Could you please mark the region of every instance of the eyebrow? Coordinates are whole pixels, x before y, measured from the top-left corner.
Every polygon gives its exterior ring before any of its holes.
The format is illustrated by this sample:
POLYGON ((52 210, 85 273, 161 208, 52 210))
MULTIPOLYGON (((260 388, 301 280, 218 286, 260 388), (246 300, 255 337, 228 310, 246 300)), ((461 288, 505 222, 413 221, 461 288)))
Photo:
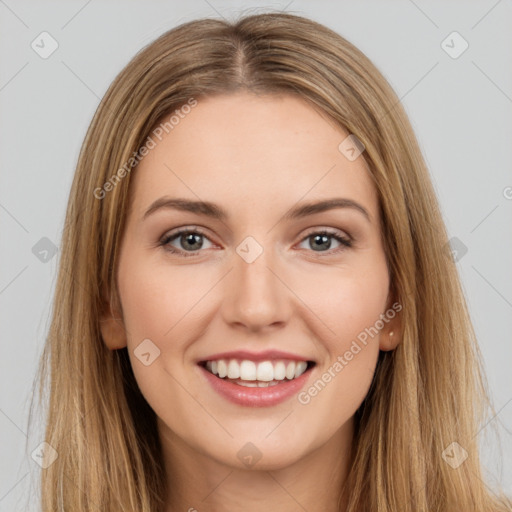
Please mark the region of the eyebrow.
MULTIPOLYGON (((158 210, 167 209, 174 209, 193 213, 210 217, 222 221, 226 220, 229 216, 227 212, 222 208, 214 203, 206 201, 198 201, 179 198, 172 198, 165 196, 154 201, 143 215, 143 220, 158 210)), ((300 204, 290 209, 283 217, 284 220, 290 220, 297 219, 338 208, 349 208, 361 212, 367 220, 371 223, 371 217, 367 210, 360 204, 353 200, 346 198, 332 198, 316 202, 300 204)))

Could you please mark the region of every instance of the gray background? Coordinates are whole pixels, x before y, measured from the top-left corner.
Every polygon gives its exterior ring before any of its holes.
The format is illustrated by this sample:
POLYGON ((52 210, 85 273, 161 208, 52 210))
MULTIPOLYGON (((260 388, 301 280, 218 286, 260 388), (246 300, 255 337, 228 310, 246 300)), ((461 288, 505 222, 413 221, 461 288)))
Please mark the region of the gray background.
POLYGON ((482 351, 492 397, 498 415, 482 431, 483 458, 490 473, 512 495, 512 340, 512 143, 512 1, 449 2, 428 0, 335 2, 331 1, 228 2, 199 0, 183 5, 157 1, 69 1, 65 2, 0 0, 0 227, 0 313, 1 317, 0 398, 0 511, 37 510, 36 489, 40 469, 30 454, 44 439, 39 419, 33 432, 26 431, 34 374, 48 326, 58 258, 40 250, 59 245, 68 193, 82 140, 97 104, 116 74, 140 48, 175 25, 201 16, 230 18, 241 11, 255 13, 273 9, 308 16, 336 30, 368 55, 395 88, 410 117, 430 169, 450 235, 467 252, 459 259, 458 266, 482 351), (49 32, 60 46, 45 60, 30 47, 43 30, 49 32), (443 51, 441 42, 456 30, 470 45, 457 59, 443 51), (495 425, 501 437, 501 448, 491 432, 495 425))

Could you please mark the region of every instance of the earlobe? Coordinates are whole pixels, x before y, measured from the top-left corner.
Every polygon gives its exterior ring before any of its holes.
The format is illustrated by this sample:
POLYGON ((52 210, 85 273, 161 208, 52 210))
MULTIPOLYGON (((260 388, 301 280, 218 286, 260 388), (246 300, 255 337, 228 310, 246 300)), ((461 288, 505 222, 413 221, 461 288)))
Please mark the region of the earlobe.
POLYGON ((123 322, 121 317, 113 314, 110 307, 108 307, 106 312, 100 319, 100 328, 103 341, 110 350, 114 350, 126 347, 127 346, 126 333, 123 322))
MULTIPOLYGON (((398 300, 391 301, 391 298, 388 302, 386 311, 384 315, 388 318, 388 322, 386 322, 380 332, 379 345, 379 349, 382 351, 392 351, 398 346, 402 338, 402 315, 400 314, 403 308, 398 300)), ((394 294, 390 297, 395 298, 394 294)))
POLYGON ((380 344, 379 348, 383 351, 390 351, 395 349, 398 345, 400 341, 400 338, 394 330, 391 330, 387 332, 381 333, 380 344))

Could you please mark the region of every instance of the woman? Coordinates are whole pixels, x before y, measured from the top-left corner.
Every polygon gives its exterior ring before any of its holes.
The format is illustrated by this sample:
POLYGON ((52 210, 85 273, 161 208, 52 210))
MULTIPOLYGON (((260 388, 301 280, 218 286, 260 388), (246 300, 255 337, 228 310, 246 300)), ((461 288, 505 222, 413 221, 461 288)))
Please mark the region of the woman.
POLYGON ((487 402, 479 365, 478 350, 456 270, 447 248, 447 235, 424 161, 399 100, 373 64, 356 48, 328 28, 298 16, 275 13, 244 17, 235 23, 206 19, 187 23, 164 34, 138 54, 115 79, 98 108, 82 148, 69 201, 52 323, 41 367, 41 383, 50 382, 50 395, 46 442, 59 454, 42 474, 43 509, 163 511, 201 510, 448 511, 511 511, 508 498, 492 496, 482 480, 477 440, 487 402))

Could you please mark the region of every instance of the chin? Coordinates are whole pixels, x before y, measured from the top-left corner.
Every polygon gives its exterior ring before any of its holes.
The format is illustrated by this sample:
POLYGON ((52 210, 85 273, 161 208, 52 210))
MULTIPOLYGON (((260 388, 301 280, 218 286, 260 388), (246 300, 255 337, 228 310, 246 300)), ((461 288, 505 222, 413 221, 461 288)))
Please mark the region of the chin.
POLYGON ((283 469, 294 464, 307 455, 312 443, 307 443, 306 433, 299 434, 296 441, 287 436, 285 431, 280 435, 272 434, 266 439, 259 429, 259 434, 253 437, 246 435, 229 440, 222 448, 221 452, 210 453, 210 457, 225 465, 235 469, 258 470, 267 471, 283 469))

